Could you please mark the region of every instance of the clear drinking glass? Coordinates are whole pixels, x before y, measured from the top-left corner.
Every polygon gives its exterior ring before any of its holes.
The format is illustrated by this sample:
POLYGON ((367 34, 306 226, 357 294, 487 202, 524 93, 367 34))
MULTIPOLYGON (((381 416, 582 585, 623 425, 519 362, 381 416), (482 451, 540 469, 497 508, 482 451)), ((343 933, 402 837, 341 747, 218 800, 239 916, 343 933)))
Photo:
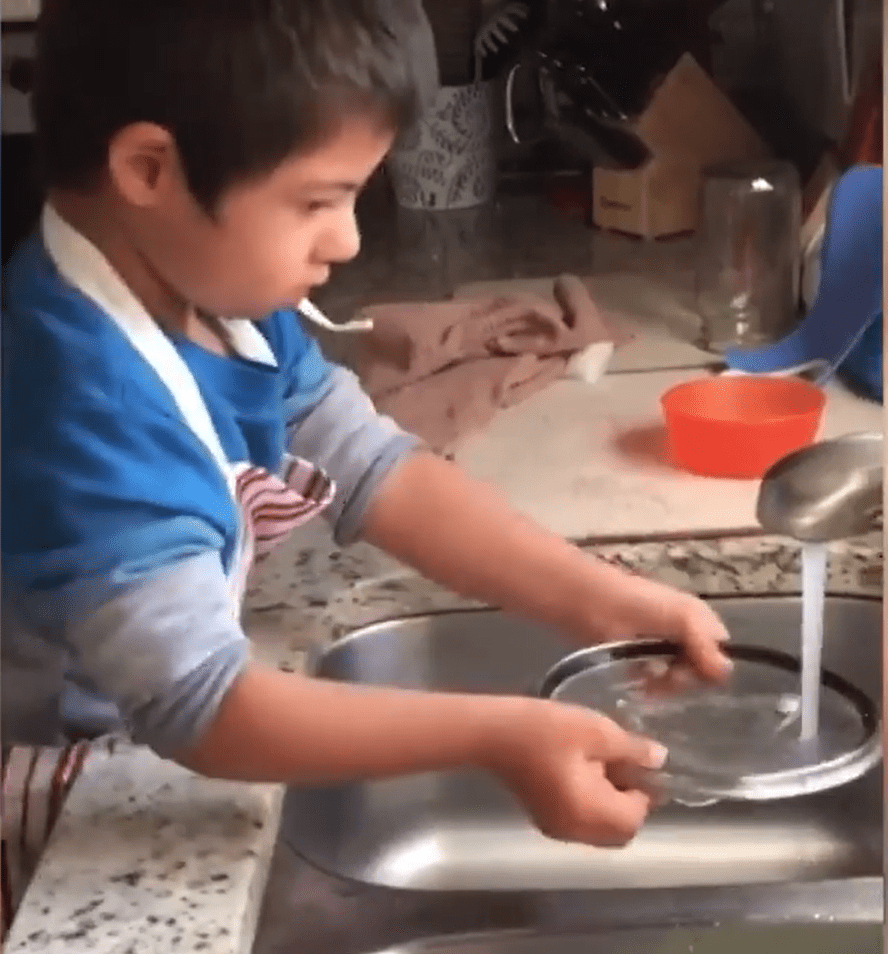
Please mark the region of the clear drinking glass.
POLYGON ((701 342, 706 349, 721 353, 728 347, 759 345, 780 339, 793 328, 798 318, 800 267, 801 190, 798 173, 791 163, 776 161, 721 164, 703 170, 701 227, 698 233, 697 284, 697 306, 701 319, 701 342))

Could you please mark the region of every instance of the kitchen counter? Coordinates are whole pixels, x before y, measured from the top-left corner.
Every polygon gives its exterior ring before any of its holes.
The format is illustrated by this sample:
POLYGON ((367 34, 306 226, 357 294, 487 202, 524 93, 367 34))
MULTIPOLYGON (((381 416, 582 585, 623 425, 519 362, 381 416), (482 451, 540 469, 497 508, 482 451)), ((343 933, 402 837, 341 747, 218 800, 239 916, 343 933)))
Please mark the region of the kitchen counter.
MULTIPOLYGON (((471 474, 502 489, 513 505, 555 531, 573 538, 623 538, 647 535, 733 533, 757 528, 755 509, 758 490, 757 481, 699 478, 671 467, 658 399, 670 388, 708 373, 698 367, 606 375, 593 386, 577 381, 560 381, 497 416, 485 432, 457 451, 456 458, 471 474)), ((881 431, 883 410, 879 404, 856 397, 838 382, 827 387, 827 403, 819 438, 824 439, 862 430, 881 431)))

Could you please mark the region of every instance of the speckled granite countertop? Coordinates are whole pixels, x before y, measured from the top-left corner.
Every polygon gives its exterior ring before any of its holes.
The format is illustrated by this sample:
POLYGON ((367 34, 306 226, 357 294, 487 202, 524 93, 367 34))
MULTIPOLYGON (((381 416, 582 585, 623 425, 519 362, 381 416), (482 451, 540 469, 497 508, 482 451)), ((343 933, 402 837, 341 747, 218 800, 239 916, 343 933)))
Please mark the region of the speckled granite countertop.
MULTIPOLYGON (((249 786, 204 780, 139 748, 128 748, 88 768, 72 795, 5 947, 8 954, 135 954, 145 951, 174 951, 178 954, 242 954, 250 950, 279 820, 281 789, 275 786, 249 786)), ((332 549, 322 524, 309 527, 258 569, 249 596, 247 622, 261 656, 287 668, 301 667, 306 650, 357 626, 391 616, 466 605, 363 544, 344 552, 332 549)), ((796 592, 799 584, 797 547, 787 542, 753 535, 718 539, 668 540, 603 545, 595 549, 634 569, 705 594, 796 592)), ((829 589, 836 593, 879 596, 882 591, 882 534, 833 546, 829 589)))

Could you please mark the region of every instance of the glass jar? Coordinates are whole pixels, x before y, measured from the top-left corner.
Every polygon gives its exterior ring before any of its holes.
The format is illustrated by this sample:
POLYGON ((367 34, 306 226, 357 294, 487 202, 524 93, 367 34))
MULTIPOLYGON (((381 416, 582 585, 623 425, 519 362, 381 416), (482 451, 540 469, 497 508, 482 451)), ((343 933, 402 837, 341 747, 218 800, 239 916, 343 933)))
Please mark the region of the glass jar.
POLYGON ((777 160, 722 164, 703 170, 701 225, 698 234, 696 285, 697 308, 701 318, 701 345, 720 354, 730 347, 760 345, 778 340, 791 331, 798 319, 800 268, 801 188, 798 173, 792 164, 777 160))

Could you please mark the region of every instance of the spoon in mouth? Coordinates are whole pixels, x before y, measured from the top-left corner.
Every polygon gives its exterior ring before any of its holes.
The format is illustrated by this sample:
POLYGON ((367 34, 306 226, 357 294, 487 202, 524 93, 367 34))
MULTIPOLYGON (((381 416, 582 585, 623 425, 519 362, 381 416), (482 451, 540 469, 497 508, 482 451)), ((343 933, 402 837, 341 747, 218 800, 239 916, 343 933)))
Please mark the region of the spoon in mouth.
POLYGON ((331 321, 319 308, 306 298, 301 301, 298 308, 300 314, 318 326, 335 333, 361 333, 371 331, 374 326, 373 320, 368 318, 354 320, 339 324, 331 321))

